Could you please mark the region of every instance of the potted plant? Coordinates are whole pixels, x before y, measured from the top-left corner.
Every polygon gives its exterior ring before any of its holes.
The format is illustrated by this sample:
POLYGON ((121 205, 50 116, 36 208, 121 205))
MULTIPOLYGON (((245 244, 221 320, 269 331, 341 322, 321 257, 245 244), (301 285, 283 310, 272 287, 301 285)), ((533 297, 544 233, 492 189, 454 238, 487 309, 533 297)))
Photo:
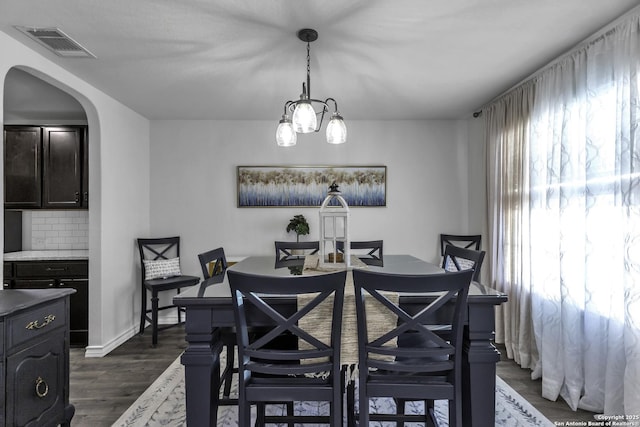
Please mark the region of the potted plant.
POLYGON ((286 231, 289 232, 294 231, 296 234, 296 242, 299 242, 299 235, 305 235, 309 234, 310 229, 306 219, 304 215, 300 215, 296 215, 292 218, 291 218, 289 223, 286 228, 286 231))

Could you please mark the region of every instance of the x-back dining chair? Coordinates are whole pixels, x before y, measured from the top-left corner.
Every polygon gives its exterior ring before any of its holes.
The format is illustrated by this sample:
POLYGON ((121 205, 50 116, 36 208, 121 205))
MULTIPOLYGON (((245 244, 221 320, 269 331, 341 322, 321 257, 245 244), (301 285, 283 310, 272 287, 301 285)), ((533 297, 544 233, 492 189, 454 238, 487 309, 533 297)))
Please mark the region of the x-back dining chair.
POLYGON ((466 235, 444 234, 440 234, 440 241, 441 255, 444 256, 444 252, 447 245, 457 246, 462 247, 467 249, 480 250, 481 244, 481 235, 466 235))
MULTIPOLYGON (((234 367, 236 344, 236 329, 233 327, 220 327, 218 330, 221 339, 226 349, 226 365, 222 371, 220 387, 223 389, 222 397, 219 401, 219 405, 237 404, 237 399, 231 399, 230 394, 233 377, 233 373, 238 371, 234 367)), ((225 253, 223 248, 221 247, 199 254, 198 257, 204 280, 203 285, 207 286, 207 282, 217 283, 222 281, 228 266, 225 253)))
MULTIPOLYGON (((372 240, 370 241, 351 241, 350 243, 351 255, 355 255, 367 265, 382 265, 383 261, 383 240, 372 240)), ((344 242, 338 241, 336 244, 336 248, 339 252, 344 253, 344 242)))
POLYGON ((256 275, 229 270, 227 274, 231 290, 238 333, 239 397, 239 426, 246 427, 250 426, 250 404, 257 403, 259 410, 256 425, 277 422, 327 423, 333 426, 342 425, 342 379, 340 357, 342 318, 346 272, 342 271, 323 275, 307 276, 273 277, 256 275), (269 402, 281 403, 295 401, 328 401, 330 405, 330 417, 301 416, 266 417, 259 406, 269 402), (328 342, 322 341, 325 337, 317 335, 328 331, 306 330, 299 327, 298 321, 324 301, 329 304, 331 323, 328 342), (249 306, 253 317, 259 316, 269 320, 272 324, 264 335, 253 336, 249 333, 248 316, 249 306), (280 313, 277 299, 283 296, 298 297, 299 308, 293 313, 280 313), (300 344, 297 348, 279 347, 277 339, 285 333, 295 336, 300 344), (300 300, 305 294, 308 299, 300 300))
POLYGON ((285 261, 298 259, 299 256, 303 256, 309 254, 316 254, 319 250, 319 241, 292 242, 286 241, 275 241, 276 261, 285 261))
POLYGON ((480 272, 483 261, 485 255, 485 251, 480 251, 458 247, 451 245, 447 245, 445 249, 442 264, 442 268, 448 271, 458 271, 472 269, 474 270, 473 279, 474 281, 478 281, 480 277, 480 272))
POLYGON ((469 287, 473 272, 469 270, 456 272, 427 275, 406 275, 388 274, 357 269, 353 271, 355 290, 358 334, 359 376, 359 425, 369 426, 369 421, 403 421, 436 423, 432 408, 434 400, 445 399, 449 401, 449 426, 461 427, 461 380, 462 334, 469 287), (374 397, 390 397, 399 402, 418 400, 430 402, 425 407, 425 415, 406 415, 402 407, 394 414, 369 414, 369 399, 374 397), (370 336, 367 327, 367 314, 371 307, 365 303, 365 298, 375 299, 397 317, 397 322, 386 322, 377 329, 375 336, 370 336), (426 302, 423 308, 408 313, 400 305, 399 300, 394 302, 383 292, 398 293, 424 293, 426 302), (449 330, 448 339, 443 339, 437 332, 444 329, 449 330))
POLYGON ((159 293, 164 291, 175 290, 179 293, 181 288, 196 285, 201 281, 198 276, 182 275, 180 267, 180 237, 168 237, 166 238, 141 238, 137 239, 138 246, 141 263, 141 307, 140 334, 143 334, 146 322, 150 322, 152 329, 152 346, 157 345, 159 331, 182 323, 182 310, 174 305, 159 306, 159 293), (175 307, 178 311, 178 324, 158 326, 158 312, 175 307), (151 308, 147 310, 147 292, 151 292, 151 308))

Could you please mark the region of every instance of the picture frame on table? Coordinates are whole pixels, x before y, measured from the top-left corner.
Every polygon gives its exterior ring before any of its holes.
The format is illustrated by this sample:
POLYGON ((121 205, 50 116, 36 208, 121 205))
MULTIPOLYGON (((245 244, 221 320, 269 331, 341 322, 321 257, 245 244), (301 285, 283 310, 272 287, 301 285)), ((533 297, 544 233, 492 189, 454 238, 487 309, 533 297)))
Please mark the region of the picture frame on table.
POLYGON ((250 207, 319 207, 327 195, 330 185, 335 182, 339 187, 339 191, 350 207, 386 207, 386 179, 387 173, 386 166, 237 166, 237 206, 241 208, 250 207))

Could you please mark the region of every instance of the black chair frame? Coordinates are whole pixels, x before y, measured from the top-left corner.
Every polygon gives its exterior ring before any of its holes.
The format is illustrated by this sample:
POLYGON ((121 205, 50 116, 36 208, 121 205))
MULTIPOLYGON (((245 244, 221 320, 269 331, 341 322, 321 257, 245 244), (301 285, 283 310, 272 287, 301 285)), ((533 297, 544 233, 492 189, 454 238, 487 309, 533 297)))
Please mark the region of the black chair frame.
POLYGON ((432 409, 434 400, 445 399, 449 400, 449 426, 461 427, 461 379, 462 337, 469 287, 473 272, 469 270, 431 275, 398 275, 359 270, 353 270, 354 279, 359 343, 359 425, 369 425, 369 421, 422 422, 426 425, 436 422, 432 409), (397 323, 389 325, 387 331, 377 338, 370 338, 367 329, 367 309, 364 297, 374 298, 397 317, 397 323), (399 406, 396 414, 369 414, 369 401, 370 397, 391 397, 403 405, 405 401, 422 400, 427 402, 424 415, 407 415, 399 406), (408 313, 397 303, 392 302, 383 292, 425 294, 425 307, 415 312, 408 313), (448 338, 444 340, 438 331, 449 330, 448 338))
MULTIPOLYGON (((371 241, 350 241, 350 248, 353 250, 364 250, 369 252, 358 256, 358 258, 368 265, 382 265, 383 261, 383 240, 373 240, 371 241)), ((336 245, 337 252, 344 253, 344 242, 338 241, 336 245)))
POLYGON ((444 252, 447 245, 462 247, 466 249, 480 250, 481 244, 481 235, 464 235, 444 234, 440 234, 440 242, 441 256, 444 256, 444 252))
POLYGON ((292 242, 284 241, 275 241, 276 262, 290 261, 299 259, 307 254, 316 254, 319 250, 319 241, 292 242), (305 254, 299 255, 292 252, 298 250, 305 254))
POLYGON ((227 273, 231 289, 238 332, 239 384, 239 426, 246 427, 250 426, 250 403, 258 404, 257 426, 275 422, 328 423, 333 426, 342 425, 342 393, 344 382, 340 359, 342 312, 346 271, 314 276, 270 277, 250 274, 229 270, 227 273), (264 413, 264 403, 294 402, 292 401, 330 401, 331 413, 329 417, 295 416, 290 411, 287 416, 267 417, 264 413), (333 296, 332 322, 330 344, 323 343, 314 334, 299 328, 297 322, 319 304, 333 296), (292 313, 282 313, 278 308, 277 298, 270 300, 270 296, 293 296, 317 293, 309 303, 292 313), (309 344, 309 349, 279 347, 276 341, 284 335, 289 334, 309 344), (260 337, 249 334, 248 315, 252 318, 264 319, 270 330, 260 337), (248 305, 252 307, 251 313, 247 309, 248 305))
POLYGON ((464 270, 464 265, 461 260, 466 260, 472 262, 474 272, 472 281, 478 281, 480 277, 480 273, 485 254, 485 251, 481 251, 473 250, 451 245, 447 245, 444 252, 442 264, 442 268, 445 269, 450 260, 458 271, 464 270))
POLYGON ((159 306, 159 293, 164 291, 175 290, 179 293, 181 288, 195 285, 200 282, 200 278, 196 276, 184 275, 163 278, 147 279, 144 260, 164 260, 180 256, 180 237, 169 237, 165 238, 137 238, 141 267, 141 313, 139 333, 143 335, 146 321, 150 322, 152 329, 152 345, 156 347, 158 340, 158 331, 166 329, 183 323, 181 313, 185 310, 173 305, 159 306), (158 326, 158 312, 176 307, 178 314, 178 324, 158 326), (147 292, 151 292, 151 308, 147 309, 147 292))
MULTIPOLYGON (((236 405, 239 400, 230 398, 231 389, 233 378, 233 374, 238 372, 237 368, 234 368, 235 360, 235 354, 237 341, 236 336, 236 329, 233 327, 219 327, 218 332, 220 335, 220 339, 226 349, 226 364, 221 374, 221 380, 220 387, 223 391, 222 396, 219 400, 219 405, 236 405)), ((221 283, 228 266, 225 253, 223 248, 219 247, 197 255, 198 257, 204 280, 201 286, 205 287, 221 283)))

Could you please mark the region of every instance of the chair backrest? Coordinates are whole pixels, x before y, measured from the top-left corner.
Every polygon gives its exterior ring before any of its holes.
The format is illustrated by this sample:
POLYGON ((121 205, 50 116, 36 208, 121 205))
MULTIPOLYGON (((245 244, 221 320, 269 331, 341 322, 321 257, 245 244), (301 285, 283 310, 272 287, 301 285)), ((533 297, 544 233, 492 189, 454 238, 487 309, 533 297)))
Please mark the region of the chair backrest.
POLYGON ((145 268, 145 261, 158 261, 178 259, 177 266, 179 271, 180 241, 180 237, 167 237, 165 238, 138 238, 137 240, 141 263, 142 281, 144 282, 147 278, 147 272, 148 268, 145 268))
POLYGON ((316 374, 322 372, 330 372, 334 375, 340 375, 340 350, 342 319, 342 311, 346 271, 310 276, 271 277, 227 270, 227 274, 232 294, 237 329, 239 362, 242 368, 250 372, 273 375, 285 375, 316 374), (331 322, 329 343, 323 342, 318 333, 326 335, 326 330, 303 330, 298 325, 299 320, 324 301, 331 322), (282 302, 282 297, 298 298, 298 309, 292 313, 284 313, 278 304, 282 302), (264 333, 258 334, 248 334, 248 318, 261 319, 260 325, 264 333), (294 349, 278 340, 280 336, 289 333, 298 338, 298 349, 294 349), (303 305, 300 298, 305 295, 309 298, 303 305))
POLYGON ((480 250, 481 244, 481 235, 462 235, 444 234, 440 234, 440 238, 441 254, 443 257, 446 245, 450 245, 462 247, 467 249, 480 250))
MULTIPOLYGON (((350 241, 351 254, 356 256, 366 264, 371 265, 382 265, 383 257, 383 240, 374 240, 370 241, 350 241)), ((344 242, 338 241, 336 244, 336 248, 340 253, 344 253, 344 242)))
POLYGON ((292 258, 296 258, 298 256, 292 252, 295 251, 300 251, 302 255, 312 254, 316 254, 319 250, 319 241, 292 242, 284 241, 275 241, 276 261, 283 261, 288 260, 292 258))
POLYGON ((203 279, 205 280, 218 275, 224 274, 228 266, 225 254, 224 249, 221 247, 199 254, 198 257, 203 275, 203 279))
POLYGON ((462 248, 457 246, 447 245, 445 249, 442 264, 442 268, 447 271, 451 271, 474 270, 473 279, 474 281, 478 281, 482 264, 485 255, 485 251, 480 251, 462 248))
POLYGON ((365 369, 364 373, 377 369, 379 374, 384 371, 398 374, 429 375, 436 373, 447 374, 460 369, 462 334, 467 304, 467 296, 473 271, 466 271, 428 275, 401 275, 375 272, 358 269, 353 271, 355 289, 357 321, 359 344, 359 370, 365 369), (375 305, 365 303, 367 298, 379 301, 384 307, 376 306, 383 310, 388 310, 396 316, 398 322, 385 322, 384 326, 377 327, 375 337, 369 335, 367 328, 367 312, 375 305), (382 292, 425 294, 424 307, 409 313, 402 308, 399 302, 395 302, 382 292), (399 345, 408 342, 403 339, 408 334, 413 338, 409 341, 414 345, 399 345), (449 331, 446 340, 437 332, 449 331))

